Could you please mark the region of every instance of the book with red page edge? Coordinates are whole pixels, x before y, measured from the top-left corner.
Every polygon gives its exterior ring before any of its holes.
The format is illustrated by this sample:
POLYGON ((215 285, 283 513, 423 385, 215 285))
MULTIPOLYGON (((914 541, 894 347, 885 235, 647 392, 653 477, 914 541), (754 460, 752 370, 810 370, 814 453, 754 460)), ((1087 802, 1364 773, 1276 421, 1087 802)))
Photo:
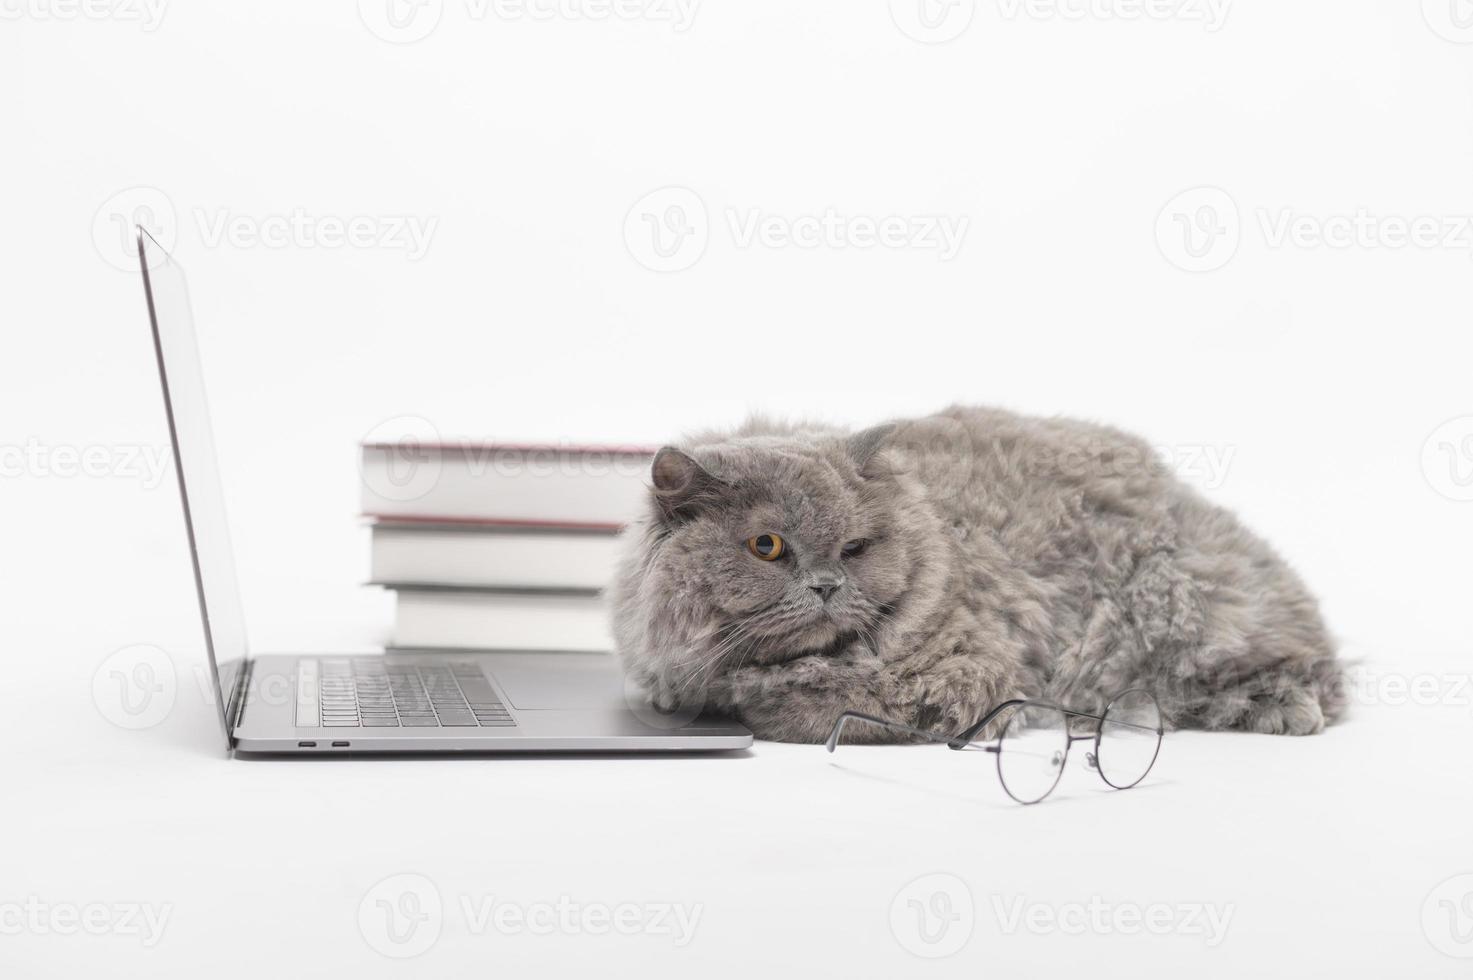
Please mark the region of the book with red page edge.
POLYGON ((487 442, 472 440, 441 442, 395 442, 373 441, 360 443, 362 449, 390 449, 417 448, 444 452, 449 451, 504 452, 515 453, 546 453, 576 455, 624 455, 653 457, 658 451, 658 447, 629 444, 575 444, 487 442))
POLYGON ((640 514, 649 488, 648 465, 657 451, 652 447, 627 444, 573 444, 496 442, 469 440, 403 441, 366 441, 361 444, 362 516, 376 520, 475 527, 517 527, 616 532, 640 514))
POLYGON ((476 528, 536 529, 617 533, 625 527, 626 523, 602 522, 588 522, 510 518, 493 518, 396 514, 363 513, 359 516, 372 526, 401 524, 431 527, 438 526, 476 528))

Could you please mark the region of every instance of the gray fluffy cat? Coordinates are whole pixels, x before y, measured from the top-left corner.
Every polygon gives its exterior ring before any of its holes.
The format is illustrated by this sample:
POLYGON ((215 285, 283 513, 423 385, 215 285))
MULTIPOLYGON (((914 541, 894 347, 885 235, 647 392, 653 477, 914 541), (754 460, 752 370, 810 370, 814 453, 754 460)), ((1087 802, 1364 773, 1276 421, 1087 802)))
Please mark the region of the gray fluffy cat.
MULTIPOLYGON (((664 709, 701 704, 736 716, 763 739, 823 741, 840 711, 851 708, 948 735, 970 726, 992 705, 1012 697, 1044 697, 1069 707, 1099 712, 1115 693, 1142 686, 1156 694, 1168 726, 1295 734, 1316 733, 1341 713, 1340 669, 1315 600, 1295 574, 1261 539, 1172 476, 1146 442, 1112 429, 1070 420, 1028 418, 997 410, 957 407, 939 414, 850 434, 833 428, 752 421, 734 433, 702 435, 656 455, 649 513, 627 531, 627 553, 613 590, 616 643, 628 674, 664 709)), ((894 740, 893 732, 858 724, 844 733, 854 740, 894 740)))

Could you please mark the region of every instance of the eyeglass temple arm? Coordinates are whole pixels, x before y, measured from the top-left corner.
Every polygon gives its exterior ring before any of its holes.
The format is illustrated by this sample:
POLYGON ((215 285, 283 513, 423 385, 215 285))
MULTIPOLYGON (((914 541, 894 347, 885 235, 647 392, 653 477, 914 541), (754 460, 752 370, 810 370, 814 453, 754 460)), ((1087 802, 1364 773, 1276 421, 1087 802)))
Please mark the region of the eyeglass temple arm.
POLYGON ((937 742, 944 742, 950 744, 954 741, 954 737, 928 731, 859 712, 845 710, 837 719, 826 742, 826 750, 831 753, 836 749, 845 723, 851 720, 857 720, 913 735, 937 742))
MULTIPOLYGON (((850 720, 859 720, 893 730, 903 732, 937 742, 944 742, 954 750, 964 749, 1000 714, 1007 709, 1029 703, 1026 699, 1013 699, 1003 702, 990 709, 981 719, 954 737, 928 731, 856 711, 844 711, 836 720, 826 742, 826 750, 831 753, 835 751, 845 723, 850 720)), ((1064 708, 1057 708, 1068 716, 1081 717, 1103 722, 1102 716, 1064 708)), ((1161 730, 1158 725, 1156 729, 1120 722, 1123 727, 1139 728, 1143 730, 1154 730, 1159 737, 1161 730)), ((1071 736, 1071 739, 1090 736, 1071 736)))
POLYGON ((1028 703, 1025 699, 1013 699, 1001 703, 989 710, 981 719, 959 734, 948 740, 949 747, 955 750, 963 749, 975 739, 981 731, 1005 710, 1028 703))
POLYGON ((863 721, 893 730, 915 735, 932 741, 945 743, 954 750, 964 749, 987 725, 1006 709, 1027 703, 1025 699, 1013 699, 1002 703, 989 710, 983 718, 961 733, 951 736, 925 730, 855 711, 845 711, 837 719, 826 743, 827 750, 832 753, 836 748, 845 723, 851 719, 863 721))

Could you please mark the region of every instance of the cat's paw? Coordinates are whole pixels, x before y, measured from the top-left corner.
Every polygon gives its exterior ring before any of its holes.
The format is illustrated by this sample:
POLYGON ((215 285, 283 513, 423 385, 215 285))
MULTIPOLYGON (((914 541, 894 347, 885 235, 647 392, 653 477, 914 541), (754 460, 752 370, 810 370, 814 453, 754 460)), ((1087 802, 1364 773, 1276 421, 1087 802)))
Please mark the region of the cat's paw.
POLYGON ((1309 735, 1321 733, 1325 726, 1325 717, 1319 701, 1312 693, 1305 691, 1285 691, 1260 699, 1254 699, 1239 726, 1244 730, 1261 734, 1309 735))

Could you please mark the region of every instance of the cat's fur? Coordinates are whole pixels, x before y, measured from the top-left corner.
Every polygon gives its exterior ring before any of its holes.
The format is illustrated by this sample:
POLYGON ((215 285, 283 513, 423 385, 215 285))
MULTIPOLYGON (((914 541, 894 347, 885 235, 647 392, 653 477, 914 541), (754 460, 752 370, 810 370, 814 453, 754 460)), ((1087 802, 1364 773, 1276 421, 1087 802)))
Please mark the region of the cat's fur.
MULTIPOLYGON (((1317 733, 1342 710, 1339 666, 1315 600, 1290 567, 1234 517, 1176 479, 1144 441, 1112 429, 1071 420, 1029 418, 998 410, 960 407, 851 435, 832 428, 753 421, 733 433, 701 435, 656 456, 648 513, 627 531, 627 552, 612 593, 617 646, 628 674, 662 706, 701 704, 735 715, 761 739, 823 741, 841 710, 855 709, 944 734, 963 730, 1002 699, 1040 696, 1076 709, 1100 711, 1114 693, 1141 686, 1156 694, 1168 726, 1295 734, 1317 733), (788 550, 776 562, 759 560, 744 542, 765 532, 781 535, 788 550), (826 601, 812 585, 843 582, 826 601), (852 558, 840 553, 854 539, 869 542, 852 558)), ((876 726, 847 727, 846 738, 890 741, 897 736, 876 726)))

